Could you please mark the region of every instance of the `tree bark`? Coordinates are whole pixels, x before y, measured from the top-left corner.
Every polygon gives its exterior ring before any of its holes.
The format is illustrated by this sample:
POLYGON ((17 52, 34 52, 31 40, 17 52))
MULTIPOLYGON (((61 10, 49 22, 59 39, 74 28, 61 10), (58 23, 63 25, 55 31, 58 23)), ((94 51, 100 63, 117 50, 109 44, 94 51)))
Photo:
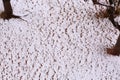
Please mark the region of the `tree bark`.
POLYGON ((119 36, 116 43, 113 51, 113 55, 118 55, 119 57, 120 53, 120 34, 119 36))

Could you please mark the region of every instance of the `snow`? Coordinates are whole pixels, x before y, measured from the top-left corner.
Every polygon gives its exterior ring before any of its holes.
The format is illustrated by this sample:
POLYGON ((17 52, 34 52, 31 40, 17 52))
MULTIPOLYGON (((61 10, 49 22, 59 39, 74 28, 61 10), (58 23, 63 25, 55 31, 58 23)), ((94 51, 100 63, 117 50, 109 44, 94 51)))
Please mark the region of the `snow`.
MULTIPOLYGON (((95 7, 90 0, 86 3, 81 0, 11 0, 12 5, 14 13, 21 16, 25 21, 18 19, 14 19, 6 20, 0 19, 0 80, 57 80, 120 80, 120 70, 119 66, 120 66, 119 60, 120 60, 119 56, 114 56, 106 54, 106 49, 114 46, 120 32, 116 29, 114 27, 108 19, 97 19, 94 14, 99 11, 103 7, 97 6, 95 7)), ((0 5, 0 10, 2 10, 2 5, 0 5)), ((119 22, 119 17, 117 19, 119 22)))

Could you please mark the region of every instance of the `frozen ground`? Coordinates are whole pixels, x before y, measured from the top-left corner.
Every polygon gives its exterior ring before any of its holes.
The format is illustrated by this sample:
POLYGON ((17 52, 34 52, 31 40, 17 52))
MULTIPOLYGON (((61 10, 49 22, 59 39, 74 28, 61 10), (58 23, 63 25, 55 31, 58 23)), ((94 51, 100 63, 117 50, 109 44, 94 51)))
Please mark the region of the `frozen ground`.
MULTIPOLYGON (((119 34, 118 30, 114 28, 108 19, 97 19, 94 15, 101 7, 97 6, 97 11, 90 0, 86 3, 82 0, 11 0, 12 6, 15 14, 22 16, 23 19, 27 20, 27 22, 19 19, 13 19, 2 21, 4 20, 0 19, 0 80, 120 80, 120 57, 108 55, 105 49, 114 45, 119 34)), ((2 10, 2 5, 0 5, 0 9, 2 10)), ((115 19, 118 20, 119 18, 115 19)))

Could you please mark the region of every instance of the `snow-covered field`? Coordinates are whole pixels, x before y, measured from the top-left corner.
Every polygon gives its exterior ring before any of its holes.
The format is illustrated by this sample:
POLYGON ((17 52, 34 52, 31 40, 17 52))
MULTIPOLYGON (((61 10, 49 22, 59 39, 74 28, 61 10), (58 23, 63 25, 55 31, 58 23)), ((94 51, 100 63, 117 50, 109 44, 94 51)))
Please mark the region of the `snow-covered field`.
MULTIPOLYGON (((120 80, 120 56, 113 56, 106 54, 106 49, 114 46, 119 35, 119 31, 112 26, 111 22, 107 19, 97 19, 94 14, 99 11, 103 7, 97 6, 95 7, 91 1, 91 0, 85 3, 84 0, 11 0, 12 5, 14 12, 14 14, 22 16, 25 21, 18 19, 14 19, 6 20, 0 19, 0 80, 120 80)), ((0 10, 1 12, 3 6, 0 4, 0 10)), ((120 21, 119 18, 115 19, 120 21)))

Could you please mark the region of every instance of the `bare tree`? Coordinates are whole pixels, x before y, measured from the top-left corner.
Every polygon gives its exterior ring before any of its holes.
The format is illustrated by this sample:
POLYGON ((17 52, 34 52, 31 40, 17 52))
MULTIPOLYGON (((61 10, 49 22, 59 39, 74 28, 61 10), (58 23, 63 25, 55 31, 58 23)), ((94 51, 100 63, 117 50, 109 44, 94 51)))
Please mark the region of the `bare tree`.
POLYGON ((2 0, 3 2, 4 10, 0 15, 0 17, 4 19, 4 20, 7 19, 8 20, 12 18, 20 18, 20 16, 17 16, 13 14, 13 10, 11 5, 10 0, 2 0))
MULTIPOLYGON (((93 2, 93 4, 97 5, 106 6, 107 7, 106 11, 108 19, 110 20, 114 27, 118 29, 120 32, 120 27, 119 23, 114 20, 114 19, 116 16, 116 15, 120 14, 120 11, 118 7, 120 4, 120 0, 109 0, 109 5, 103 4, 99 2, 96 0, 92 0, 93 2)), ((120 54, 120 34, 114 47, 115 48, 109 49, 108 47, 107 52, 109 54, 119 56, 120 54)), ((86 1, 88 0, 84 0, 86 1)))

